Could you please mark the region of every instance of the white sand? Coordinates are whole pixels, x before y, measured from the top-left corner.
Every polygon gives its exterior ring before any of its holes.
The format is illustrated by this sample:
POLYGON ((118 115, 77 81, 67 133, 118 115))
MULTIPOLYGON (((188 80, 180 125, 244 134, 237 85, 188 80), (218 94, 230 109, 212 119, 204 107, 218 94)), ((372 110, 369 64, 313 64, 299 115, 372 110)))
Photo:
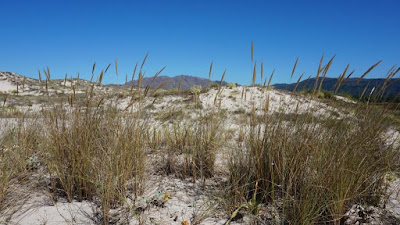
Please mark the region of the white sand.
POLYGON ((22 209, 15 214, 13 216, 11 220, 8 224, 29 225, 43 224, 50 225, 75 224, 95 224, 89 217, 93 217, 92 207, 93 209, 93 204, 85 201, 81 202, 63 203, 58 203, 55 205, 49 205, 46 201, 47 196, 44 196, 40 198, 37 197, 31 200, 30 199, 30 203, 24 205, 22 209))
POLYGON ((0 91, 2 92, 6 92, 4 93, 10 92, 14 90, 16 91, 17 89, 17 85, 15 85, 10 82, 6 79, 2 79, 4 80, 0 80, 0 91))

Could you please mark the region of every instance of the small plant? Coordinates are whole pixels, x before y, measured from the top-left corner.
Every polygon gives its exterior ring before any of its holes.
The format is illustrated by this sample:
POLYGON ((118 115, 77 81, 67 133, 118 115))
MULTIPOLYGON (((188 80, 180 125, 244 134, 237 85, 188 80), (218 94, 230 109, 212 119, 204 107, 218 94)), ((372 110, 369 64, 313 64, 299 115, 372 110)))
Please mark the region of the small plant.
POLYGON ((226 87, 227 85, 227 88, 232 89, 237 87, 237 84, 235 83, 227 83, 226 87))
POLYGON ((245 114, 246 112, 247 111, 243 108, 239 108, 234 111, 232 112, 235 114, 245 114))
POLYGON ((334 93, 327 91, 321 91, 320 93, 319 91, 318 98, 323 99, 334 99, 334 93))
POLYGON ((156 118, 161 121, 165 122, 168 121, 172 121, 182 119, 184 115, 184 112, 182 108, 178 108, 172 107, 170 108, 165 110, 158 113, 156 118))
POLYGON ((190 90, 193 94, 198 94, 196 95, 200 94, 201 90, 202 90, 202 86, 196 85, 195 85, 191 87, 190 90))
POLYGON ((214 89, 219 87, 219 84, 215 83, 216 82, 211 82, 208 86, 209 88, 214 89))
POLYGON ((38 156, 32 156, 28 158, 26 162, 28 170, 34 170, 39 168, 40 164, 41 164, 39 159, 38 156))

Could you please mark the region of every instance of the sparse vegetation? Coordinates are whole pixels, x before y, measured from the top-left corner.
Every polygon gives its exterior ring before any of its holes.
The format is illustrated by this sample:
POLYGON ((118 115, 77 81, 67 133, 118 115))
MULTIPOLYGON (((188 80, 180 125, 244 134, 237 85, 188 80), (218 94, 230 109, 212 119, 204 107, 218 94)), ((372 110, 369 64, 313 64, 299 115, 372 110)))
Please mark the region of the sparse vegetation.
MULTIPOLYGON (((386 195, 387 175, 394 176, 399 168, 399 144, 386 134, 393 121, 398 121, 397 105, 376 105, 373 100, 342 105, 338 103, 335 93, 320 89, 321 83, 314 84, 314 89, 306 90, 299 88, 299 94, 274 91, 270 84, 271 76, 267 85, 256 84, 256 70, 254 66, 252 87, 239 87, 235 84, 229 83, 223 87, 225 71, 219 84, 211 83, 209 87, 195 86, 183 92, 179 89, 163 90, 159 87, 151 90, 150 85, 143 88, 101 86, 102 72, 95 84, 81 80, 68 88, 51 81, 49 71, 45 70, 47 80, 37 85, 46 97, 1 94, 6 99, 1 107, 1 116, 5 118, 19 118, 18 123, 0 134, 0 212, 7 213, 17 193, 11 187, 33 183, 43 189, 51 196, 53 204, 65 200, 70 203, 86 201, 94 202, 99 212, 97 223, 110 224, 116 221, 113 211, 124 208, 127 219, 120 223, 127 223, 131 220, 146 225, 146 211, 150 211, 152 207, 164 207, 170 199, 175 197, 163 189, 150 197, 144 197, 149 180, 156 176, 178 179, 184 187, 193 190, 200 184, 203 193, 208 193, 208 201, 214 204, 205 215, 215 215, 210 211, 217 210, 224 215, 227 224, 241 217, 252 216, 254 222, 278 224, 343 224, 346 218, 345 214, 355 204, 379 206, 386 195), (18 106, 41 104, 40 112, 20 112, 18 106), (42 182, 27 178, 32 174, 41 178, 42 182), (346 114, 341 107, 347 107, 346 114)), ((333 59, 323 67, 321 59, 319 75, 324 77, 333 59)), ((140 69, 138 83, 143 79, 144 74, 140 69)), ((202 220, 195 217, 193 224, 202 220)))

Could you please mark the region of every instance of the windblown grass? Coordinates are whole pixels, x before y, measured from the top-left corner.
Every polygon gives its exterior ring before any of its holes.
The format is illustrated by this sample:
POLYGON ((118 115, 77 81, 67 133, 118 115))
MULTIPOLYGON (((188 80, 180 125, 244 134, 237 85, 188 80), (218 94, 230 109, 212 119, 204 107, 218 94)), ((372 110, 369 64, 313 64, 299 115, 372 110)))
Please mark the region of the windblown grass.
MULTIPOLYGON (((27 193, 21 192, 19 186, 26 184, 29 179, 29 177, 40 165, 40 149, 39 144, 42 139, 42 135, 37 132, 38 127, 36 122, 27 122, 22 116, 14 124, 9 126, 1 133, 0 150, 0 212, 8 212, 13 210, 27 197, 27 193)), ((0 221, 5 218, 0 217, 0 221)))
POLYGON ((322 119, 317 123, 310 123, 305 117, 299 117, 292 123, 288 123, 283 120, 283 115, 271 118, 267 115, 262 123, 256 123, 254 114, 250 120, 250 130, 245 139, 245 148, 234 152, 231 158, 230 169, 230 183, 232 201, 236 207, 252 199, 254 194, 258 203, 282 204, 281 212, 283 220, 291 224, 311 224, 328 222, 338 224, 346 211, 356 202, 362 202, 376 205, 383 194, 381 189, 385 176, 391 169, 398 157, 393 146, 385 144, 383 135, 385 131, 384 120, 380 113, 367 108, 362 117, 356 118, 349 118, 341 120, 322 119), (258 188, 255 194, 254 185, 258 184, 258 188))
POLYGON ((221 120, 218 120, 217 116, 213 114, 209 114, 201 117, 193 124, 174 124, 172 129, 167 128, 162 130, 162 134, 166 140, 166 153, 164 157, 165 164, 164 169, 167 173, 174 173, 184 178, 189 176, 192 177, 192 181, 195 183, 197 179, 203 179, 212 177, 214 174, 214 170, 217 150, 221 143, 219 140, 222 134, 222 125, 221 120))

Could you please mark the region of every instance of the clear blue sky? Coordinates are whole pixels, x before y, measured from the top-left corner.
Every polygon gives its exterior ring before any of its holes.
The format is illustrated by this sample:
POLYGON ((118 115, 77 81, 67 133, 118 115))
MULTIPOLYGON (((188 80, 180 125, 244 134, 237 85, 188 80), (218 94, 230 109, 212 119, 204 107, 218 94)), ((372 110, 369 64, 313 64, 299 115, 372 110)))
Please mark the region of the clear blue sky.
POLYGON ((105 83, 121 83, 125 81, 125 73, 131 75, 135 63, 142 60, 148 51, 149 55, 145 68, 148 77, 166 65, 163 74, 171 76, 185 74, 207 77, 210 61, 214 60, 213 79, 219 79, 224 69, 227 69, 226 80, 246 84, 251 82, 250 42, 254 41, 255 53, 254 57, 258 64, 263 59, 265 74, 269 75, 276 67, 273 83, 282 82, 289 82, 291 70, 296 58, 300 57, 294 80, 303 72, 307 75, 315 75, 321 54, 325 52, 326 58, 338 54, 328 75, 336 78, 350 62, 350 69, 356 69, 355 76, 360 76, 369 66, 383 58, 383 63, 373 71, 369 77, 383 77, 389 68, 400 61, 400 0, 379 0, 375 1, 359 0, 327 1, 323 0, 307 1, 259 1, 255 0, 241 1, 204 1, 178 1, 174 0, 156 1, 140 1, 64 0, 1 0, 0 37, 0 71, 9 71, 37 78, 37 69, 49 66, 53 78, 63 78, 66 73, 75 77, 78 71, 82 77, 89 79, 93 62, 97 62, 97 74, 118 57, 119 69, 119 76, 115 77, 114 66, 105 77, 105 83))

